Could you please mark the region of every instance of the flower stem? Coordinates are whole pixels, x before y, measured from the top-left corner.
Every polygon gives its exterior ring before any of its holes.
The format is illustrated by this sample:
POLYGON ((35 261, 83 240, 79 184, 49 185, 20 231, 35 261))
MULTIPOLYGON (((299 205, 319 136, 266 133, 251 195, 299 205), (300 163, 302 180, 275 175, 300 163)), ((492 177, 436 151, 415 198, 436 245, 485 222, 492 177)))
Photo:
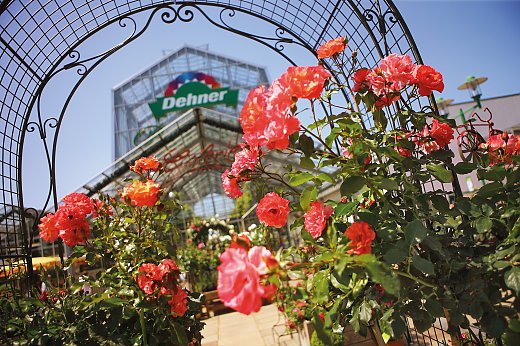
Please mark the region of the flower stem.
POLYGON ((139 312, 139 317, 141 328, 143 339, 142 337, 143 345, 146 346, 148 345, 147 342, 146 328, 144 316, 144 313, 142 309, 140 309, 139 312))
POLYGON ((412 275, 408 273, 402 272, 397 270, 393 270, 396 274, 410 279, 425 286, 432 288, 436 288, 436 286, 427 282, 412 275))

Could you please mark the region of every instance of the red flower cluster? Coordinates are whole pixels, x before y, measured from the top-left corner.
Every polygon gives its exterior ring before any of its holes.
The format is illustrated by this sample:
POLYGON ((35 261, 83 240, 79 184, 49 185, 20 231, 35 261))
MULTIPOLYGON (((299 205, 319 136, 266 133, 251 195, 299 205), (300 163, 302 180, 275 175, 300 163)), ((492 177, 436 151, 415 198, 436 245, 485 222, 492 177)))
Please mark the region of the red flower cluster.
POLYGON ((154 155, 147 157, 143 157, 135 161, 134 166, 130 166, 131 170, 138 174, 141 174, 146 171, 156 171, 158 170, 160 166, 160 162, 159 161, 154 155))
POLYGON ((268 192, 259 202, 256 211, 259 221, 263 223, 268 226, 271 226, 279 228, 285 226, 290 210, 289 206, 289 202, 287 199, 283 198, 274 192, 268 192))
POLYGON ((224 172, 221 177, 225 193, 229 198, 237 198, 243 194, 238 183, 248 180, 261 152, 261 147, 265 146, 272 150, 276 149, 283 150, 289 146, 289 136, 299 130, 300 122, 292 113, 291 109, 296 103, 298 98, 314 99, 320 96, 327 79, 331 77, 330 73, 321 66, 310 66, 306 67, 291 67, 267 88, 263 84, 251 90, 240 113, 240 122, 244 133, 243 139, 246 144, 242 146, 243 150, 236 154, 232 168, 224 172))
POLYGON ((346 252, 349 254, 354 254, 358 255, 371 253, 371 244, 375 237, 375 233, 371 227, 367 222, 359 221, 355 222, 348 227, 344 234, 351 240, 350 245, 351 249, 346 252))
POLYGON ((315 201, 310 204, 309 210, 305 213, 304 218, 305 218, 304 225, 305 229, 311 234, 313 238, 319 238, 326 226, 327 221, 329 217, 333 214, 333 210, 331 206, 325 205, 320 201, 315 201))
POLYGON ((124 188, 121 196, 124 198, 129 198, 132 205, 140 207, 144 206, 153 207, 157 201, 160 185, 156 183, 151 180, 147 180, 146 182, 136 181, 129 185, 124 188))
POLYGON ((391 54, 380 61, 380 66, 370 70, 366 68, 359 69, 353 74, 352 78, 355 84, 352 89, 355 92, 373 92, 378 98, 375 105, 376 107, 389 106, 395 101, 399 99, 401 90, 408 85, 416 85, 421 96, 430 96, 434 90, 441 92, 444 90, 443 78, 441 74, 431 67, 426 65, 417 65, 413 64, 410 56, 406 55, 391 54))
POLYGON ((240 120, 244 133, 243 140, 251 147, 267 145, 268 149, 287 149, 289 142, 288 137, 299 129, 300 123, 298 119, 291 114, 291 108, 295 103, 297 98, 306 98, 310 99, 319 97, 326 81, 332 75, 321 66, 311 66, 309 67, 291 67, 283 74, 267 89, 263 85, 251 90, 241 111, 240 120))
POLYGON ((346 47, 346 41, 345 37, 340 37, 333 39, 326 42, 319 47, 316 52, 317 54, 318 59, 321 59, 328 58, 334 55, 343 52, 346 47))
POLYGON ((48 214, 42 218, 38 226, 40 230, 40 236, 44 241, 54 242, 59 236, 67 246, 74 246, 85 241, 89 237, 90 233, 89 225, 86 216, 93 213, 93 204, 90 198, 83 194, 79 193, 71 193, 63 198, 65 204, 60 206, 57 210, 55 214, 48 214))
POLYGON ((481 144, 480 148, 488 152, 489 154, 490 165, 492 166, 501 163, 505 163, 510 164, 512 161, 511 156, 520 154, 520 136, 518 135, 508 134, 504 132, 504 133, 489 136, 486 143, 481 144))
POLYGON ((426 125, 423 129, 418 135, 419 136, 412 139, 420 148, 425 154, 429 154, 430 152, 438 150, 444 147, 449 144, 454 137, 454 131, 452 127, 446 123, 440 123, 437 119, 433 119, 432 124, 430 125, 426 125))
POLYGON ((248 251, 241 247, 235 248, 228 248, 220 256, 220 260, 221 264, 217 267, 218 273, 218 283, 217 288, 220 300, 227 306, 247 315, 253 312, 258 312, 262 304, 262 298, 269 298, 276 293, 276 286, 272 284, 265 284, 261 282, 261 277, 266 274, 274 267, 278 265, 278 263, 270 251, 262 246, 255 246, 248 251))
POLYGON ((187 309, 187 294, 177 283, 180 271, 175 261, 168 259, 163 259, 159 266, 152 263, 144 263, 140 266, 137 281, 140 288, 148 297, 156 292, 158 296, 165 295, 171 295, 172 297, 168 302, 173 316, 183 316, 187 309))

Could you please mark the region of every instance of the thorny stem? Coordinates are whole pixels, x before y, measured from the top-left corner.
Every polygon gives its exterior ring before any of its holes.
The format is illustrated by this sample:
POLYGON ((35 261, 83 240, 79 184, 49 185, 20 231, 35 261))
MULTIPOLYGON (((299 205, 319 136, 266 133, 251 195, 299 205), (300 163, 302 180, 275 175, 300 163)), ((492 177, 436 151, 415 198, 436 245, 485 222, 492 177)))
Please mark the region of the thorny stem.
POLYGON ((259 167, 258 167, 260 171, 271 179, 272 179, 281 183, 282 183, 288 187, 297 194, 299 195, 301 193, 293 187, 280 177, 281 176, 275 173, 271 173, 265 170, 265 167, 260 163, 259 167))

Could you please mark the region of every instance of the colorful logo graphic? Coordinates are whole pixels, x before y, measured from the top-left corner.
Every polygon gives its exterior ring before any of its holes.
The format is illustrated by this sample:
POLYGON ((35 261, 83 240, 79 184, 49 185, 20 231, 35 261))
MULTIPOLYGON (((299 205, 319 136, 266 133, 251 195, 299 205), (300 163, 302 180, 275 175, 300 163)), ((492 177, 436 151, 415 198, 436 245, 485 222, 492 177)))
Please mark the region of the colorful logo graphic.
POLYGON ((159 97, 155 102, 149 103, 149 107, 156 118, 160 118, 164 117, 170 112, 202 106, 208 106, 220 104, 224 104, 231 107, 236 107, 238 100, 238 90, 231 90, 227 87, 221 88, 219 83, 212 76, 199 72, 187 72, 180 75, 168 84, 163 97, 159 97))

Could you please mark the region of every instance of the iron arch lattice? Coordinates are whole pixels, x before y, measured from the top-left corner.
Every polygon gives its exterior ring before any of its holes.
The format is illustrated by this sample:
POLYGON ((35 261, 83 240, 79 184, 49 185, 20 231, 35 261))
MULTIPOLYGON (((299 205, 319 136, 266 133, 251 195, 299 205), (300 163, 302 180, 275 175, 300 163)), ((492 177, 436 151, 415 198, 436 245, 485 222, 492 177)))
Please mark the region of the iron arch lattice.
MULTIPOLYGON (((141 36, 155 19, 167 24, 177 22, 190 22, 196 17, 202 17, 219 28, 248 38, 273 50, 290 63, 295 63, 284 47, 295 44, 312 55, 321 43, 341 35, 349 37, 349 47, 358 49, 358 60, 363 66, 372 67, 377 65, 382 57, 392 52, 411 55, 415 63, 422 63, 418 50, 404 21, 392 1, 340 0, 317 1, 289 0, 242 1, 236 0, 175 1, 99 0, 82 1, 40 0, 27 2, 8 0, 0 4, 0 95, 1 100, 0 117, 1 156, 0 265, 3 271, 0 282, 5 281, 15 269, 13 263, 26 267, 28 274, 32 274, 31 250, 32 236, 37 230, 38 220, 49 206, 57 207, 58 201, 55 176, 56 149, 60 127, 70 101, 89 73, 110 56, 141 36), (22 177, 24 146, 27 136, 39 136, 44 151, 49 180, 45 204, 35 209, 24 205, 22 177), (55 115, 46 113, 42 106, 42 96, 50 82, 60 78, 66 72, 76 74, 60 112, 55 115), (94 40, 97 32, 118 25, 128 36, 120 44, 92 56, 82 56, 83 45, 94 40), (273 30, 271 36, 256 34, 240 28, 235 23, 240 16, 258 18, 273 30)), ((436 107, 433 99, 413 100, 431 109, 436 107)), ((347 76, 335 75, 340 82, 347 76)))

